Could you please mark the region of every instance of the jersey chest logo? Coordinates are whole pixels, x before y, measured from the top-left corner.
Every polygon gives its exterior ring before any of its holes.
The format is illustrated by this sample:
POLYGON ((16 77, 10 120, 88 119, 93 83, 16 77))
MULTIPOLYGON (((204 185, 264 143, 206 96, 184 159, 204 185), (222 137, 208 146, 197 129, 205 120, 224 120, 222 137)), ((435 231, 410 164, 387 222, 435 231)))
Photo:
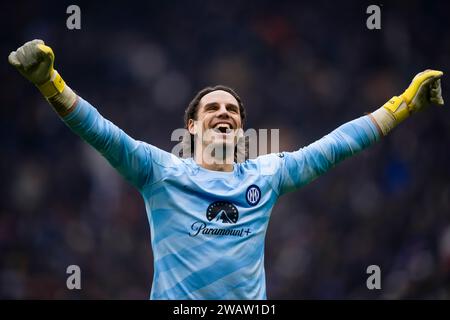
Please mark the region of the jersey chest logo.
POLYGON ((246 193, 246 197, 247 203, 251 206, 256 206, 259 202, 261 197, 261 193, 260 188, 256 185, 252 185, 248 187, 246 193))
POLYGON ((227 201, 217 201, 210 204, 207 210, 206 216, 209 221, 215 220, 216 221, 220 221, 223 223, 235 223, 238 221, 239 215, 238 209, 231 203, 227 201))

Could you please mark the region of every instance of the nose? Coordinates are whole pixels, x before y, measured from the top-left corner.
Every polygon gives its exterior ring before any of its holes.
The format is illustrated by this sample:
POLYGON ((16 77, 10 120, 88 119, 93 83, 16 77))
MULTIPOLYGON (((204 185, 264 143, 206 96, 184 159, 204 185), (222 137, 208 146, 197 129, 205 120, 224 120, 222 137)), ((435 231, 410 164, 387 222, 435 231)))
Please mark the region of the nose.
POLYGON ((222 118, 228 118, 229 116, 228 110, 227 109, 225 105, 223 104, 221 104, 220 107, 217 112, 218 112, 217 117, 222 118))

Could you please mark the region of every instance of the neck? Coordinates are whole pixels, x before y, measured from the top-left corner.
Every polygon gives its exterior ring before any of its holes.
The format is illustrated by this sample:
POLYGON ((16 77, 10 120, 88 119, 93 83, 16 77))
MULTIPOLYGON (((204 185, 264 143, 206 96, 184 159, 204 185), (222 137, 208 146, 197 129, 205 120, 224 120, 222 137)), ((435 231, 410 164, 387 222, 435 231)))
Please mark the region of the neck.
POLYGON ((228 172, 232 172, 234 168, 233 165, 234 164, 217 164, 215 163, 211 164, 197 161, 197 159, 194 159, 198 165, 206 169, 216 171, 228 172))
POLYGON ((230 172, 234 171, 234 148, 230 151, 226 150, 222 155, 215 156, 215 152, 208 152, 208 146, 204 146, 199 148, 195 147, 194 161, 200 166, 206 169, 215 171, 230 172), (205 150, 207 152, 201 152, 205 150))

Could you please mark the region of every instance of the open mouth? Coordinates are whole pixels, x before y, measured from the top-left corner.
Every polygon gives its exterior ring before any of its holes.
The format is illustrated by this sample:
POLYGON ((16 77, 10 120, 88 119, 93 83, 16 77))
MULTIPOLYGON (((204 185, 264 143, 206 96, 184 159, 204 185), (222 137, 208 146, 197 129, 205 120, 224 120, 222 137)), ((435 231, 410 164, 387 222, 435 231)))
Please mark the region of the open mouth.
POLYGON ((214 132, 224 134, 228 134, 232 133, 233 130, 229 124, 221 123, 219 123, 213 128, 214 132))

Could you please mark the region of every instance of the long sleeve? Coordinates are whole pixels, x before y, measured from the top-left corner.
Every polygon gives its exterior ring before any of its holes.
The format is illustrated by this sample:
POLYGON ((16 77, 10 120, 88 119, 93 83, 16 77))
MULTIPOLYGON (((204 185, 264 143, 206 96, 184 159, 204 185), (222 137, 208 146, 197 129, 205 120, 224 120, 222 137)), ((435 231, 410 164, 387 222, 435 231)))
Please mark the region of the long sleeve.
POLYGON ((79 97, 73 111, 62 118, 69 127, 84 140, 101 153, 115 169, 131 183, 139 189, 149 180, 152 168, 152 153, 159 149, 148 144, 134 139, 129 136, 123 131, 100 114, 91 104, 79 97))
POLYGON ((379 140, 380 134, 374 122, 367 115, 346 123, 339 127, 327 135, 311 144, 294 152, 285 152, 263 156, 259 159, 263 175, 271 176, 271 182, 274 189, 279 195, 295 190, 309 183, 329 170, 343 160, 358 153, 379 140))

